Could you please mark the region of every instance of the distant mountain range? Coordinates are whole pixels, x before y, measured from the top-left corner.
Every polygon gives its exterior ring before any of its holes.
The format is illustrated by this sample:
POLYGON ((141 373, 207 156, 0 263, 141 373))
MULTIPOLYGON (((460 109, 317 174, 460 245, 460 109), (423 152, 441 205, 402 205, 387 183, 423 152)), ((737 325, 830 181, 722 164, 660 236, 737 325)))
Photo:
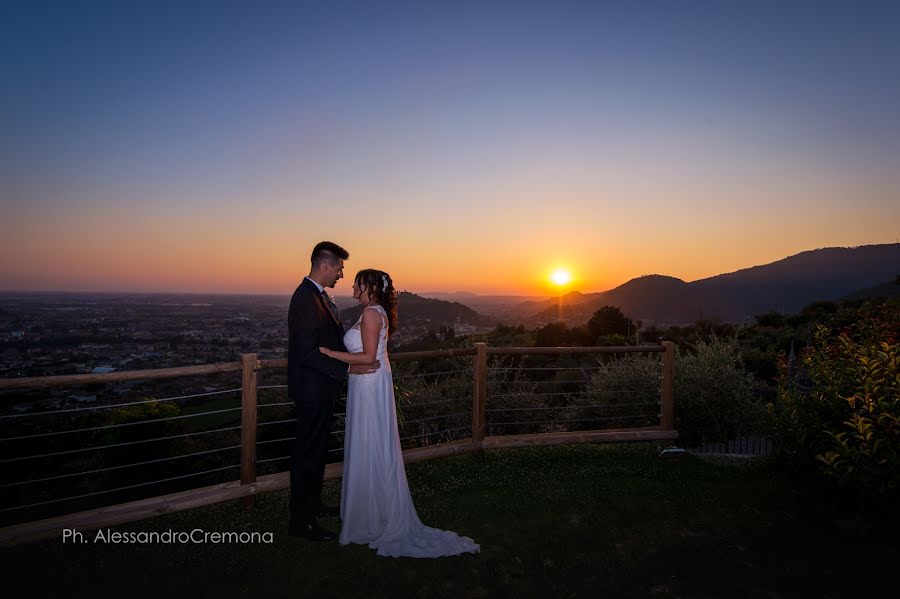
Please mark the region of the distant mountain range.
POLYGON ((474 293, 464 292, 422 292, 417 295, 429 298, 438 299, 446 301, 454 301, 466 304, 480 312, 484 309, 490 311, 496 308, 511 305, 516 305, 528 301, 542 301, 545 297, 531 296, 501 295, 479 295, 474 293))
POLYGON ((457 299, 470 298, 489 297, 487 296, 480 296, 476 293, 463 291, 458 291, 454 292, 423 292, 418 295, 429 298, 440 299, 446 301, 451 301, 457 299))
MULTIPOLYGON (((740 322, 769 311, 793 314, 812 302, 877 296, 894 297, 900 295, 900 244, 882 244, 847 248, 826 248, 803 252, 772 263, 691 282, 664 275, 646 275, 631 280, 613 289, 597 293, 572 292, 556 298, 544 299, 522 296, 481 295, 465 292, 400 293, 398 298, 400 317, 403 322, 431 326, 454 323, 488 325, 498 322, 536 326, 559 321, 572 325, 584 324, 600 306, 607 305, 619 306, 631 319, 658 324, 683 324, 705 319, 740 322)), ((351 298, 339 298, 342 320, 349 327, 358 317, 362 309, 351 298)))
POLYGON ((536 322, 560 320, 574 324, 586 322, 597 308, 604 305, 619 306, 630 318, 661 323, 684 323, 704 319, 716 319, 726 321, 742 321, 765 312, 795 313, 811 302, 841 299, 874 286, 887 285, 882 290, 891 291, 888 281, 895 281, 900 271, 900 244, 883 244, 846 248, 824 248, 805 252, 765 265, 749 268, 688 283, 680 279, 659 275, 642 276, 606 292, 586 294, 576 292, 541 302, 523 302, 520 306, 521 312, 531 312, 530 320, 536 322))
MULTIPOLYGON (((483 324, 487 321, 473 309, 460 303, 422 297, 416 294, 404 291, 398 294, 398 316, 407 325, 420 322, 429 322, 437 324, 450 324, 458 322, 462 324, 483 324)), ((340 311, 341 320, 345 326, 352 326, 360 316, 363 308, 358 304, 340 311)))

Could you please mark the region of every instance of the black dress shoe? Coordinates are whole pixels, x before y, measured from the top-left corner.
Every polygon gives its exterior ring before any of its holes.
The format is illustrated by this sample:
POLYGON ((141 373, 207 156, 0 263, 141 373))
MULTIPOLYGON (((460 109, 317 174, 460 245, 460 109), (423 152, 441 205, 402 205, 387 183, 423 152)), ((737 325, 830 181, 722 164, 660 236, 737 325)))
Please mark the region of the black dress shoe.
POLYGON ((334 506, 322 505, 316 510, 315 515, 319 517, 336 517, 340 516, 340 510, 339 506, 334 506))
POLYGON ((332 532, 319 526, 315 520, 311 520, 300 523, 290 522, 288 534, 293 537, 305 538, 309 540, 322 542, 327 541, 334 540, 337 536, 332 532))

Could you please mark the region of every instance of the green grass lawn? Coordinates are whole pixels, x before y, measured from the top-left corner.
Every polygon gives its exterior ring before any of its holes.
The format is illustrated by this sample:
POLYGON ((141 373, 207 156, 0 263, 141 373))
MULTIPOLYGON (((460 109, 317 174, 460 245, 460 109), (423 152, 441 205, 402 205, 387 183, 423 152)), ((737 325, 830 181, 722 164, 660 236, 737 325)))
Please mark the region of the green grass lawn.
MULTIPOLYGON (((657 458, 657 444, 617 444, 498 450, 410 465, 407 472, 419 514, 425 524, 451 529, 474 538, 482 547, 481 554, 431 560, 380 558, 366 547, 311 543, 286 536, 287 492, 262 495, 251 511, 234 502, 119 526, 118 531, 178 530, 274 532, 273 544, 195 544, 143 545, 63 544, 61 538, 4 550, 0 556, 6 588, 27 589, 27 596, 91 596, 414 597, 830 597, 893 596, 900 550, 891 534, 861 518, 840 515, 818 493, 804 488, 768 461, 714 462, 689 456, 673 461, 657 458)), ((339 482, 327 483, 327 500, 338 502, 339 482)), ((323 524, 337 530, 339 520, 323 520, 323 524)))

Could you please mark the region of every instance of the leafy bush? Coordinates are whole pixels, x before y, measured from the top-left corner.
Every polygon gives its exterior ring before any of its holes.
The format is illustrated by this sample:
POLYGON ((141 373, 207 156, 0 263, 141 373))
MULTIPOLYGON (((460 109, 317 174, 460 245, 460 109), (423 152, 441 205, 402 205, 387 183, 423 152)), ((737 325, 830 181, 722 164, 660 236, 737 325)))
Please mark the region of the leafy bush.
POLYGON ((589 397, 592 403, 598 406, 598 416, 610 421, 614 427, 657 426, 659 422, 661 392, 660 385, 660 358, 658 354, 639 354, 634 353, 608 358, 600 358, 599 366, 593 374, 588 386, 589 397))
POLYGON ((450 357, 411 361, 397 361, 392 364, 397 417, 403 448, 426 446, 469 437, 471 432, 472 386, 471 357, 450 357))
POLYGON ((801 465, 817 462, 824 473, 845 487, 856 489, 870 495, 885 496, 897 492, 900 486, 900 352, 897 336, 900 313, 897 304, 864 304, 858 310, 856 322, 849 326, 819 325, 815 330, 814 341, 802 357, 799 373, 785 372, 779 386, 779 404, 775 406, 776 426, 781 455, 801 465))
POLYGON ((743 365, 737 338, 721 338, 714 336, 708 341, 698 340, 694 345, 692 353, 683 353, 679 348, 675 363, 675 405, 676 425, 682 444, 688 447, 711 441, 723 441, 758 430, 763 420, 764 412, 759 385, 743 365))
MULTIPOLYGON (((709 441, 721 441, 758 430, 762 423, 764 412, 759 385, 743 366, 737 338, 722 339, 714 336, 708 341, 698 340, 690 353, 677 348, 674 383, 676 428, 679 432, 681 444, 690 447, 709 441)), ((658 423, 658 402, 660 398, 660 368, 659 357, 636 354, 629 354, 613 360, 601 361, 601 366, 593 376, 590 388, 599 404, 623 408, 608 415, 634 418, 638 415, 653 415, 653 424, 658 423), (622 401, 621 397, 628 397, 627 403, 622 401), (653 408, 640 409, 645 405, 653 408)), ((630 421, 631 426, 652 424, 649 420, 642 423, 630 421)))

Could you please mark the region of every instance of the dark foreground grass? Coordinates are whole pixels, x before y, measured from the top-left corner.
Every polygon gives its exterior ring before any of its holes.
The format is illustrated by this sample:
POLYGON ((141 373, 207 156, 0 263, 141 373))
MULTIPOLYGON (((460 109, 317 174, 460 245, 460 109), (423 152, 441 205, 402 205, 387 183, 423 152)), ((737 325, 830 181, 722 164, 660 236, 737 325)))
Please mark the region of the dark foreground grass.
MULTIPOLYGON (((572 446, 494 451, 410 465, 408 475, 419 514, 424 523, 469 535, 482 545, 481 554, 431 560, 379 558, 368 547, 311 543, 286 536, 287 494, 262 495, 249 512, 233 502, 120 526, 117 531, 225 531, 274 532, 273 544, 101 544, 93 541, 95 532, 85 532, 86 544, 63 544, 61 538, 4 550, 0 556, 5 587, 27 597, 206 597, 496 597, 836 597, 893 596, 900 553, 894 538, 864 520, 839 516, 824 500, 794 482, 769 462, 713 462, 690 457, 669 461, 658 458, 656 444, 572 446)), ((337 503, 340 483, 327 484, 328 500, 337 503)), ((335 530, 340 522, 335 519, 322 521, 335 530)))

